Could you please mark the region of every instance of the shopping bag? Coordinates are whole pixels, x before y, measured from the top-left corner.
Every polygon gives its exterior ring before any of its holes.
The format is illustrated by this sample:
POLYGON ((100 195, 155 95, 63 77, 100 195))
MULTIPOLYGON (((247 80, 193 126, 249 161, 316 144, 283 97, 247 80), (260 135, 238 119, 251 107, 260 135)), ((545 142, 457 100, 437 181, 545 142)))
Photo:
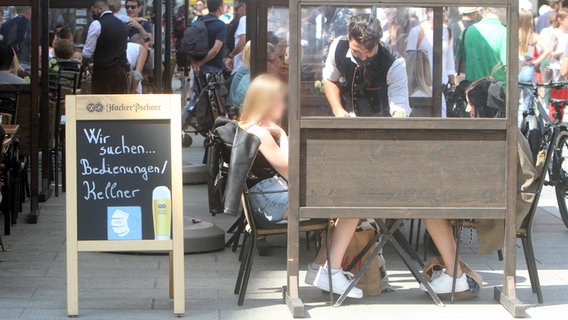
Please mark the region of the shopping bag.
MULTIPOLYGON (((375 257, 370 266, 364 274, 356 286, 362 290, 365 296, 378 296, 381 292, 381 274, 377 257, 375 257)), ((342 268, 345 269, 373 239, 376 234, 376 230, 364 230, 355 232, 355 233, 347 249, 342 262, 342 268)), ((368 259, 372 252, 376 249, 377 244, 376 241, 357 264, 354 267, 350 272, 357 274, 361 269, 363 265, 368 259)))

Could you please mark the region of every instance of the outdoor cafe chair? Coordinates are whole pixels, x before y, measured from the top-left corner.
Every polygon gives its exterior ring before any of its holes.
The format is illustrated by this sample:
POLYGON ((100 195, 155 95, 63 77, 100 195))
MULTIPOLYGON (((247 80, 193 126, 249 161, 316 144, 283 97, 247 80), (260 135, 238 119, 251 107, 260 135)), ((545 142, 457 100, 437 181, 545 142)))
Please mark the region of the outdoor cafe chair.
MULTIPOLYGON (((244 214, 246 221, 245 235, 243 238, 241 263, 235 287, 234 293, 239 295, 238 300, 238 305, 242 306, 243 304, 252 267, 254 253, 259 237, 263 237, 277 235, 287 235, 287 223, 268 223, 257 218, 252 213, 249 198, 250 192, 245 188, 242 198, 242 202, 244 214)), ((314 219, 312 220, 302 221, 300 224, 300 232, 316 232, 316 239, 322 239, 317 235, 325 232, 326 236, 325 239, 329 239, 330 220, 314 219)), ((329 248, 329 240, 326 246, 326 250, 329 248)), ((329 258, 329 249, 326 254, 329 258)), ((330 292, 330 299, 333 297, 330 292)))

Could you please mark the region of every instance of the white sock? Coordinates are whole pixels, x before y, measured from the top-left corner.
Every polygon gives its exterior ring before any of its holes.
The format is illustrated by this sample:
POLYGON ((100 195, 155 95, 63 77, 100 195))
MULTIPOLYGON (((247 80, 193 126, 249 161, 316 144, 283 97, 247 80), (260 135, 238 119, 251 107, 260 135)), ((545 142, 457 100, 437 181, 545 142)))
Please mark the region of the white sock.
MULTIPOLYGON (((333 269, 332 267, 331 271, 331 275, 333 275, 337 274, 337 273, 342 271, 342 269, 333 269)), ((329 272, 327 267, 323 267, 322 269, 325 273, 329 273, 329 272)))

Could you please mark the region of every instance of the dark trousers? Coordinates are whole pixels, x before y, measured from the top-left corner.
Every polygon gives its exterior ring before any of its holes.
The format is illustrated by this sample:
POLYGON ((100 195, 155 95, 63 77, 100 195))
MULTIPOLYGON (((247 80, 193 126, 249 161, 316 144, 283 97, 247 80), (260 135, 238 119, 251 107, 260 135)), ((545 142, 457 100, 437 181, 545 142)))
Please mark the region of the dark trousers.
POLYGON ((108 68, 102 69, 97 69, 93 71, 92 80, 92 94, 128 94, 128 76, 124 67, 122 66, 116 66, 108 68))

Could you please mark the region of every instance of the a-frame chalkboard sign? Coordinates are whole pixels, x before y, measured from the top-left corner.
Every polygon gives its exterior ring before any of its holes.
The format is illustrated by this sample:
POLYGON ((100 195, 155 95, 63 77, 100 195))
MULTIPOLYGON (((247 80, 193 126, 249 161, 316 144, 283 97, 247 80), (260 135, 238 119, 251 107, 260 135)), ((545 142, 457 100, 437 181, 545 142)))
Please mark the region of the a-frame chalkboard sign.
POLYGON ((98 251, 109 252, 170 251, 170 296, 174 301, 174 313, 179 316, 185 313, 184 294, 184 271, 182 174, 180 97, 176 95, 117 95, 99 96, 82 95, 66 97, 67 114, 66 121, 67 243, 67 274, 68 316, 78 316, 78 253, 98 251))

